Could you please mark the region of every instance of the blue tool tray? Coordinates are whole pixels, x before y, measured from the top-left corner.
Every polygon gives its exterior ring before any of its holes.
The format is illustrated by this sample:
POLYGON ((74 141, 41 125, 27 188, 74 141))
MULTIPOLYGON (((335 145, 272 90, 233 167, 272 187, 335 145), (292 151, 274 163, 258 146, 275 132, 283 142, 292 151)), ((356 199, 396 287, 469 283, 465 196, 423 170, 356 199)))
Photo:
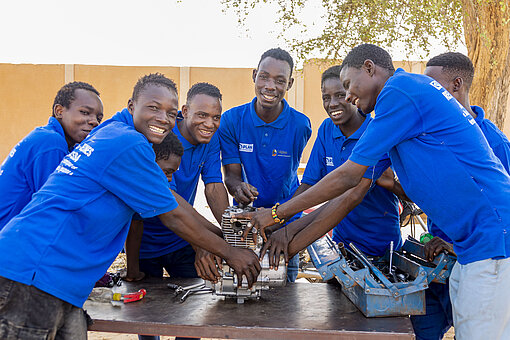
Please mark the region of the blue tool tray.
POLYGON ((389 252, 384 256, 378 259, 369 259, 359 251, 355 252, 345 247, 347 254, 346 258, 340 253, 336 244, 327 235, 311 244, 307 249, 313 263, 325 281, 335 278, 341 284, 343 293, 349 298, 366 317, 421 315, 425 314, 425 296, 424 292, 430 282, 445 283, 455 262, 455 258, 445 253, 439 254, 432 264, 424 260, 423 245, 413 240, 407 240, 401 250, 393 253, 393 267, 397 267, 400 277, 406 277, 402 282, 397 282, 388 274, 384 275, 381 269, 389 262, 389 252))

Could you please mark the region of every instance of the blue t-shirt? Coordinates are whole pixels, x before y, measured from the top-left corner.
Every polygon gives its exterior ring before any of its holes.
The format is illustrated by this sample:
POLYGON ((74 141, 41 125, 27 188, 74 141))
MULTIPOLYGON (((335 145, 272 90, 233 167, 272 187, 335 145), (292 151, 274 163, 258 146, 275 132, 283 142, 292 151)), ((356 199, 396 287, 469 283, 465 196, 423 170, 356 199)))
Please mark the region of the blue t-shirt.
MULTIPOLYGON (((333 241, 348 244, 352 242, 366 254, 376 256, 383 256, 391 241, 394 242, 395 249, 399 249, 402 244, 398 213, 398 201, 395 195, 389 191, 375 184, 375 182, 389 165, 389 158, 387 154, 375 167, 368 168, 364 176, 374 182, 361 203, 348 214, 333 230, 333 241)), ((330 118, 325 119, 320 127, 302 179, 302 183, 313 185, 342 164, 347 161, 354 147, 373 118, 368 115, 361 126, 350 136, 346 138, 341 131, 330 118)))
POLYGON ((369 166, 377 163, 382 155, 389 152, 392 164, 406 193, 441 229, 452 241, 460 263, 465 264, 490 258, 508 257, 510 253, 510 239, 508 231, 510 224, 510 179, 499 159, 495 156, 481 130, 472 117, 438 82, 427 76, 408 73, 399 68, 387 81, 377 98, 375 109, 375 117, 354 149, 350 160, 356 163, 369 166))
POLYGON ((242 164, 244 169, 243 180, 258 188, 259 196, 252 204, 256 207, 271 207, 277 202, 282 203, 290 199, 299 185, 297 171, 303 150, 311 135, 311 127, 310 120, 303 114, 290 107, 287 102, 283 99, 284 108, 276 120, 270 123, 266 123, 256 115, 255 108, 256 96, 251 102, 228 110, 222 116, 219 133, 223 164, 242 164))
POLYGON ((85 140, 66 156, 22 212, 11 220, 0 233, 0 276, 36 287, 76 306, 81 307, 97 281, 106 271, 122 248, 127 235, 132 215, 136 212, 145 218, 154 216, 176 209, 177 203, 168 188, 166 176, 154 161, 155 155, 146 137, 135 130, 131 114, 124 110, 93 130, 85 140))
MULTIPOLYGON (((206 144, 201 144, 193 145, 184 138, 176 125, 173 130, 183 145, 184 151, 179 168, 173 175, 170 184, 170 188, 176 192, 192 205, 193 205, 200 176, 205 184, 214 183, 222 183, 221 165, 220 156, 220 148, 218 136, 214 134, 210 142, 206 144)), ((140 247, 139 256, 142 259, 158 257, 180 249, 189 244, 163 225, 158 217, 143 220, 144 226, 142 240, 140 247)))
POLYGON ((5 159, 0 168, 0 195, 2 198, 0 201, 0 230, 15 216, 26 206, 31 199, 33 194, 38 191, 68 152, 68 147, 63 128, 56 118, 50 117, 47 125, 35 129, 22 140, 10 151, 9 156, 5 159))
MULTIPOLYGON (((485 112, 481 107, 475 106, 471 106, 471 109, 478 115, 475 119, 476 123, 478 124, 497 158, 500 160, 507 173, 510 173, 510 142, 505 135, 501 132, 497 126, 488 119, 485 119, 485 112)), ((427 219, 429 232, 434 236, 437 236, 450 243, 453 241, 447 237, 432 221, 431 219, 427 219)))

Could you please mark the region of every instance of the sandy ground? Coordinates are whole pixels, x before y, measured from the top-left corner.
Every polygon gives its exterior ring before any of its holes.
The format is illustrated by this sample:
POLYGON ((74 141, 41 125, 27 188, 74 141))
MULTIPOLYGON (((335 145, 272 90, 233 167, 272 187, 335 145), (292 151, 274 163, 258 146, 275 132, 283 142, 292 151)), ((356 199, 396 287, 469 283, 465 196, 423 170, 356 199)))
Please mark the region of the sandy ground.
MULTIPOLYGON (((200 180, 194 207, 205 217, 211 221, 215 221, 214 217, 207 204, 204 194, 203 195, 204 189, 203 184, 200 180)), ((124 334, 100 332, 88 332, 88 338, 91 340, 138 340, 137 334, 124 334)), ((125 268, 125 255, 121 253, 112 265, 110 269, 113 272, 125 268)), ((403 239, 407 239, 407 235, 413 234, 419 238, 422 231, 418 224, 413 230, 409 226, 403 229, 402 232, 403 239)), ((454 340, 454 331, 453 328, 445 335, 444 340, 454 340)), ((174 339, 174 337, 162 336, 160 340, 167 340, 174 339)), ((203 338, 203 340, 209 340, 204 338, 203 338)))

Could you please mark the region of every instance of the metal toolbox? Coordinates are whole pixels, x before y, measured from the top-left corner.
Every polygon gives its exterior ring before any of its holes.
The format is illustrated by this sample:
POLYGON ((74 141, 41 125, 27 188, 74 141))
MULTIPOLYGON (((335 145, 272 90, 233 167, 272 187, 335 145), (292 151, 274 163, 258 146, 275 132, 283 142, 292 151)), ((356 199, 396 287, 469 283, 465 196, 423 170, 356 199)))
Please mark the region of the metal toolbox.
POLYGON ((366 317, 421 315, 425 314, 425 296, 424 292, 430 282, 445 283, 455 262, 455 258, 445 253, 439 254, 432 264, 424 259, 423 245, 413 239, 407 240, 401 250, 392 252, 392 271, 389 270, 389 251, 381 258, 368 258, 351 243, 351 249, 346 248, 340 251, 337 245, 327 235, 311 244, 307 249, 315 266, 325 281, 335 278, 341 284, 343 293, 351 300, 366 317))

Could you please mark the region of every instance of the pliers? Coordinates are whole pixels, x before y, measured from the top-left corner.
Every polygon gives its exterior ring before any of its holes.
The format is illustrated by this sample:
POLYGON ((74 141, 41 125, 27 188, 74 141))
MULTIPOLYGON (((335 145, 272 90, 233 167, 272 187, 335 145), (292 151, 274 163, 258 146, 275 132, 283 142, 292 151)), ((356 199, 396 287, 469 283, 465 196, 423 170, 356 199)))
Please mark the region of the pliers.
POLYGON ((145 289, 141 289, 136 292, 132 293, 128 293, 123 295, 120 293, 114 293, 113 298, 114 301, 123 301, 123 303, 127 303, 141 300, 146 295, 146 291, 145 289))

